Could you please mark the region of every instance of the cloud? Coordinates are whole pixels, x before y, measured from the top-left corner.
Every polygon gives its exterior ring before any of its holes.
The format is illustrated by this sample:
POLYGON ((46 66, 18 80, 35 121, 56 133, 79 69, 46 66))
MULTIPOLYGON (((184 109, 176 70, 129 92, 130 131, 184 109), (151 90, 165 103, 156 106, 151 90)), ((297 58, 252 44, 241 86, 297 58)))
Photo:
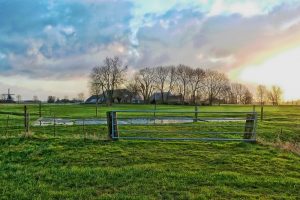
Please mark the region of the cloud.
MULTIPOLYGON (((105 0, 61 0, 20 1, 14 0, 6 1, 0 0, 1 11, 0 16, 0 69, 2 76, 14 78, 21 75, 29 82, 34 80, 61 81, 71 81, 83 76, 86 80, 92 67, 99 65, 106 56, 118 55, 129 65, 131 72, 142 67, 182 63, 197 67, 218 69, 228 73, 232 70, 257 62, 275 50, 281 51, 279 47, 290 48, 294 45, 300 44, 300 36, 299 19, 300 5, 299 1, 291 0, 284 1, 280 0, 248 0, 242 1, 220 0, 193 0, 189 1, 181 0, 151 1, 115 0, 111 1, 105 0)), ((46 84, 50 92, 51 84, 46 84)))

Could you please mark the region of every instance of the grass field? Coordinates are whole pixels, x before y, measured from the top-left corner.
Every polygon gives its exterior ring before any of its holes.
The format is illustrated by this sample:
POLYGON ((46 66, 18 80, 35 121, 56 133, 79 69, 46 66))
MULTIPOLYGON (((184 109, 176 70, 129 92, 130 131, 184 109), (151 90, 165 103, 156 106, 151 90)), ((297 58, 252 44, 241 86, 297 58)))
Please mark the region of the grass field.
MULTIPOLYGON (((121 140, 114 142, 90 138, 62 137, 69 134, 71 128, 62 128, 59 136, 53 137, 51 130, 41 133, 33 131, 32 136, 28 138, 19 137, 0 137, 0 199, 300 199, 300 157, 297 150, 300 140, 300 106, 281 106, 277 107, 267 106, 265 110, 265 120, 258 123, 257 135, 259 142, 255 144, 236 142, 202 142, 132 141, 121 140)), ((90 118, 95 117, 95 108, 91 105, 43 105, 42 114, 49 116, 84 118, 90 118)), ((101 106, 99 116, 105 118, 105 112, 109 110, 152 109, 154 105, 115 105, 111 107, 101 106)), ((252 106, 213 106, 211 107, 200 107, 200 111, 252 111, 252 106)), ((159 105, 158 110, 169 110, 194 111, 194 106, 173 106, 159 105)), ((21 112, 22 105, 0 105, 0 111, 7 112, 21 112)), ((38 114, 38 105, 29 105, 30 112, 38 114)), ((106 129, 102 128, 98 135, 106 137, 106 129)), ((32 114, 31 120, 35 120, 39 116, 32 114)), ((1 118, 5 121, 6 115, 2 113, 1 118)), ((77 129, 73 129, 72 134, 76 133, 77 129)))

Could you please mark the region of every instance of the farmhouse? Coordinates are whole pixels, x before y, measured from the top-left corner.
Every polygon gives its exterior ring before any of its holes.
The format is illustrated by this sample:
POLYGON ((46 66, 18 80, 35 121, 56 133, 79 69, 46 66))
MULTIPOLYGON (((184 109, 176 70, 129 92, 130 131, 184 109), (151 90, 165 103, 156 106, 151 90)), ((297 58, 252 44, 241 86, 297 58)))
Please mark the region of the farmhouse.
POLYGON ((164 101, 164 102, 169 103, 180 103, 182 98, 182 95, 174 95, 169 92, 163 92, 163 94, 159 93, 161 92, 157 92, 152 95, 151 94, 150 101, 150 102, 154 102, 154 101, 158 102, 162 102, 162 98, 164 101))
MULTIPOLYGON (((118 90, 114 90, 113 97, 113 102, 118 103, 141 103, 143 102, 142 98, 138 95, 133 94, 133 93, 126 89, 116 89, 118 90)), ((96 103, 98 99, 98 103, 104 103, 107 101, 107 97, 108 91, 106 91, 106 92, 100 95, 93 95, 88 98, 85 102, 86 103, 96 103)))

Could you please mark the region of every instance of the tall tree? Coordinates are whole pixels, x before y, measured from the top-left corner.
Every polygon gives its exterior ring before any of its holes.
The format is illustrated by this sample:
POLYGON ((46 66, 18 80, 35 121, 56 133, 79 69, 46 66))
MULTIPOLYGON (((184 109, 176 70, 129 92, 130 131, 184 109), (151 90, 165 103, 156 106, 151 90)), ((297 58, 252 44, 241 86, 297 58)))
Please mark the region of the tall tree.
POLYGON ((103 91, 103 92, 106 96, 107 104, 111 106, 113 99, 113 94, 116 88, 122 84, 124 82, 125 74, 127 70, 127 65, 123 65, 123 64, 119 57, 109 58, 111 57, 106 57, 101 66, 93 68, 91 75, 90 74, 91 83, 90 90, 96 92, 103 91))
POLYGON ((167 67, 160 66, 155 68, 154 69, 154 76, 156 84, 156 88, 160 91, 161 95, 161 102, 164 103, 166 97, 164 97, 165 88, 166 86, 167 80, 169 76, 170 69, 167 67))
POLYGON ((268 96, 273 105, 279 105, 280 101, 281 103, 283 93, 282 89, 278 86, 273 85, 271 88, 272 89, 268 92, 268 96))
POLYGON ((133 98, 137 97, 139 93, 139 87, 137 82, 135 81, 137 80, 132 80, 130 81, 126 84, 126 88, 129 92, 130 94, 130 98, 129 96, 131 103, 133 100, 133 98))
POLYGON ((84 102, 85 96, 84 98, 84 93, 82 92, 80 93, 78 93, 78 97, 77 97, 80 102, 84 102))
POLYGON ((169 67, 169 75, 167 80, 168 86, 167 86, 168 88, 167 95, 166 99, 168 103, 169 95, 170 95, 173 90, 174 92, 174 88, 177 78, 176 74, 176 70, 175 66, 170 65, 172 66, 167 66, 168 69, 169 67))
POLYGON ((180 64, 180 65, 177 66, 176 71, 177 77, 178 87, 182 96, 182 103, 184 103, 187 95, 187 88, 189 81, 190 76, 190 72, 191 68, 188 66, 180 64))
POLYGON ((209 105, 212 105, 214 100, 215 100, 221 91, 228 86, 229 82, 229 81, 225 75, 216 71, 208 70, 206 70, 205 73, 206 74, 204 82, 204 86, 208 99, 209 105))
POLYGON ((200 90, 200 88, 204 86, 203 84, 204 82, 205 75, 205 71, 199 68, 195 68, 197 69, 189 69, 188 71, 189 75, 189 79, 192 95, 192 101, 195 105, 196 103, 196 92, 200 90))
POLYGON ((139 71, 135 76, 135 81, 136 81, 140 92, 143 97, 144 101, 147 103, 149 103, 150 99, 155 87, 155 75, 154 70, 155 69, 146 67, 146 68, 139 70, 139 71))
POLYGON ((256 92, 257 98, 261 105, 262 105, 267 101, 268 93, 266 86, 262 85, 258 85, 257 87, 257 91, 256 92))

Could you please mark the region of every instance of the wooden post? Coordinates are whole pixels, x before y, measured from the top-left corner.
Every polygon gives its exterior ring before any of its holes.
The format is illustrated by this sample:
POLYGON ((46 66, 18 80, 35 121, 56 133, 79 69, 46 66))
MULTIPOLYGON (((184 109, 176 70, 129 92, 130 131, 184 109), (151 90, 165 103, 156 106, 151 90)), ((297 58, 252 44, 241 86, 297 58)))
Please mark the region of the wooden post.
POLYGON ((195 117, 193 121, 196 122, 198 122, 198 107, 199 106, 195 105, 195 117))
POLYGON ((96 117, 98 117, 98 100, 97 98, 96 105, 96 117))
POLYGON ((116 112, 108 111, 107 114, 107 120, 108 134, 108 138, 111 140, 118 140, 119 135, 118 131, 117 122, 117 116, 116 112))
POLYGON ((27 107, 25 104, 24 109, 24 123, 25 133, 28 133, 29 129, 28 124, 29 120, 28 119, 27 107))
POLYGON ((87 134, 85 130, 85 119, 83 119, 82 124, 82 129, 84 137, 84 139, 87 139, 87 134))
POLYGON ((264 108, 262 104, 261 106, 261 112, 260 117, 261 121, 263 121, 264 115, 264 108))
POLYGON ((255 110, 256 106, 254 104, 253 106, 253 112, 255 112, 255 110))
POLYGON ((27 134, 29 132, 30 128, 30 113, 27 112, 27 134))
POLYGON ((54 121, 53 126, 53 132, 55 138, 56 135, 56 119, 54 114, 53 119, 53 123, 54 121))
POLYGON ((9 119, 9 115, 7 115, 6 127, 6 131, 5 135, 7 138, 8 133, 8 129, 9 119))
POLYGON ((156 106, 156 102, 155 100, 154 109, 154 124, 155 122, 156 114, 157 104, 156 106))
POLYGON ((39 103, 39 117, 42 117, 41 106, 42 108, 41 100, 39 103))
POLYGON ((244 139, 251 139, 253 135, 254 128, 255 122, 255 114, 247 114, 246 119, 245 128, 244 135, 244 139))

